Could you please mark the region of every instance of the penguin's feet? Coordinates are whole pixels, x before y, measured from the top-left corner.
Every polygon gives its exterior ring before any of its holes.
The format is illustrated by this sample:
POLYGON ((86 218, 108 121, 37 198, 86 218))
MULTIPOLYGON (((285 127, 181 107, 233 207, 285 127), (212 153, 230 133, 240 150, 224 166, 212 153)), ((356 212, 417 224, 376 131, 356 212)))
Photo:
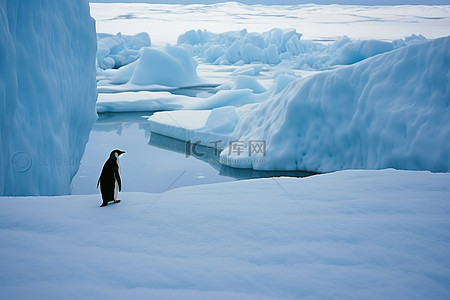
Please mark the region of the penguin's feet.
POLYGON ((107 202, 103 202, 101 206, 99 207, 104 207, 108 205, 109 202, 112 202, 113 204, 120 203, 121 200, 111 200, 107 202))

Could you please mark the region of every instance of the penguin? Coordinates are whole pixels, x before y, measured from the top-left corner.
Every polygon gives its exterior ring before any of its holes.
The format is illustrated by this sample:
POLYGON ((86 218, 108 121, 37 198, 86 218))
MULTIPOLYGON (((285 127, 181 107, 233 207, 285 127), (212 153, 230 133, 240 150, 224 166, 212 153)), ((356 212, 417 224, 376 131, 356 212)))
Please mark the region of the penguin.
POLYGON ((101 207, 107 206, 109 202, 119 203, 121 201, 117 199, 118 192, 121 191, 121 184, 120 169, 119 156, 126 152, 116 149, 111 151, 110 155, 108 159, 104 164, 99 178, 97 184, 97 189, 100 183, 100 189, 102 196, 103 201, 101 207))

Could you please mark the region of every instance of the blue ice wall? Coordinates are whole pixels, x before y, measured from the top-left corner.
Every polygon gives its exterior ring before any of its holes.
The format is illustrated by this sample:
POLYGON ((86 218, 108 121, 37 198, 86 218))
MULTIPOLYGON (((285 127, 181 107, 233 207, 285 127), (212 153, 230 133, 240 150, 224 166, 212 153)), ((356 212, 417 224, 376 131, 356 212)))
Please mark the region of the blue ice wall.
POLYGON ((16 1, 0 0, 0 167, 0 195, 58 195, 70 193, 71 180, 76 173, 88 139, 90 130, 96 119, 95 105, 97 96, 95 72, 96 44, 95 22, 91 17, 87 0, 66 1, 52 0, 30 0, 16 1))

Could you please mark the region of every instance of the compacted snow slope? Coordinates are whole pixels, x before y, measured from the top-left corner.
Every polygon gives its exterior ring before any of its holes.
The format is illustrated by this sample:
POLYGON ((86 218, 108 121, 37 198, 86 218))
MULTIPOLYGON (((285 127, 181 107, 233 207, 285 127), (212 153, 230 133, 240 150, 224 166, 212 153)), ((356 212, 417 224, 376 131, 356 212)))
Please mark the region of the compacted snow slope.
POLYGON ((89 136, 89 132, 96 118, 95 105, 97 94, 95 72, 96 41, 94 20, 90 17, 88 1, 12 1, 0 0, 0 7, 0 171, 0 195, 53 195, 70 193, 70 181, 77 171, 89 136))
POLYGON ((345 171, 300 179, 288 178, 261 179, 183 188, 160 194, 122 193, 122 203, 100 208, 100 195, 27 198, 0 198, 0 293, 4 299, 105 299, 354 299, 447 299, 450 292, 450 175, 420 172, 384 170, 380 171, 345 171))

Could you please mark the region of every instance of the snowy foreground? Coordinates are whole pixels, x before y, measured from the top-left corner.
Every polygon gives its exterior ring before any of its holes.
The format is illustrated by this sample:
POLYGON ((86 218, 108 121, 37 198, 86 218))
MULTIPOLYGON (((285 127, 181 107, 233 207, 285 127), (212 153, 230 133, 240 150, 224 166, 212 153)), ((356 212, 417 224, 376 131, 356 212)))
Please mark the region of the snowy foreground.
POLYGON ((377 171, 345 171, 301 179, 287 178, 262 179, 182 188, 160 194, 126 193, 121 194, 122 203, 100 208, 100 195, 28 198, 0 198, 0 267, 0 293, 4 299, 110 298, 163 299, 447 299, 450 292, 450 174, 387 170, 377 171))

